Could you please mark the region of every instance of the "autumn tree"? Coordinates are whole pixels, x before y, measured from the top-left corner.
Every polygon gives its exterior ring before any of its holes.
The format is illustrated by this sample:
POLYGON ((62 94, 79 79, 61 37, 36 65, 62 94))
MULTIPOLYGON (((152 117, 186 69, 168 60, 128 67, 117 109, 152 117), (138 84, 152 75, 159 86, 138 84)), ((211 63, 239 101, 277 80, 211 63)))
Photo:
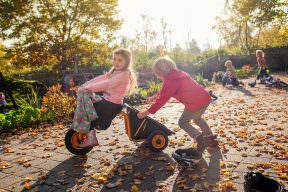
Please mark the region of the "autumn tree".
POLYGON ((121 26, 121 21, 117 19, 117 0, 25 0, 0 0, 0 19, 1 37, 4 40, 9 40, 11 43, 8 54, 15 65, 27 65, 32 66, 47 65, 54 62, 61 70, 75 66, 83 59, 90 62, 103 63, 107 55, 111 50, 111 44, 115 38, 115 31, 121 26))
MULTIPOLYGON (((251 48, 256 47, 263 46, 262 42, 266 41, 262 39, 266 35, 262 36, 264 31, 266 33, 276 28, 282 29, 279 35, 283 37, 288 32, 286 27, 281 26, 288 26, 287 13, 288 4, 287 0, 273 0, 269 1, 263 0, 226 0, 226 4, 225 11, 223 15, 216 18, 217 24, 214 28, 219 34, 221 38, 225 42, 228 47, 232 47, 239 46, 248 53, 251 48)), ((274 37, 278 35, 277 32, 274 37)))

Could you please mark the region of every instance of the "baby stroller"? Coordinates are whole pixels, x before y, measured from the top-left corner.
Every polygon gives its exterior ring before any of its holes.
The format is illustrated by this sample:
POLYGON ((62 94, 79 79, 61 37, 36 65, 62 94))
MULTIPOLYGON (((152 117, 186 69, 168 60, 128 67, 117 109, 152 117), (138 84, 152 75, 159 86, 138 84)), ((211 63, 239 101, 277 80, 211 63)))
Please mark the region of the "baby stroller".
POLYGON ((271 76, 269 76, 267 77, 262 79, 263 83, 270 87, 278 88, 280 89, 284 89, 288 87, 288 84, 283 81, 282 82, 280 78, 275 78, 271 76))
MULTIPOLYGON (((279 78, 272 77, 271 75, 267 75, 267 76, 260 79, 260 83, 272 88, 285 89, 287 89, 288 88, 288 84, 283 81, 279 78)), ((255 87, 256 83, 256 79, 254 82, 250 82, 248 85, 251 87, 255 87)))
MULTIPOLYGON (((138 119, 137 115, 139 111, 133 108, 127 104, 123 105, 124 110, 118 115, 123 117, 125 124, 125 131, 130 140, 134 142, 144 142, 147 144, 148 148, 155 152, 161 152, 167 147, 168 143, 168 136, 169 136, 175 133, 170 130, 165 126, 157 121, 149 117, 142 119, 138 119)), ((65 143, 67 150, 76 155, 84 155, 91 151, 93 147, 87 148, 79 148, 78 145, 86 140, 86 134, 80 133, 72 129, 70 129, 65 136, 65 143)))
POLYGON ((284 186, 275 180, 269 178, 265 176, 262 173, 258 172, 249 172, 245 174, 244 179, 245 180, 244 185, 244 191, 247 192, 288 192, 288 191, 284 189, 284 186))

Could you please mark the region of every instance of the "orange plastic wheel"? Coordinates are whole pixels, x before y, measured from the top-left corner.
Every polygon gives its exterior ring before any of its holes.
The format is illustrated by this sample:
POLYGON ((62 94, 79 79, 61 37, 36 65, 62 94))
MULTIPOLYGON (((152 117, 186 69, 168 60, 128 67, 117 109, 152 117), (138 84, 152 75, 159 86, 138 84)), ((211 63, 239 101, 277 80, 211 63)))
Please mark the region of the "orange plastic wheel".
POLYGON ((83 134, 76 132, 72 135, 71 139, 71 143, 74 148, 79 149, 80 149, 79 146, 80 142, 84 142, 86 139, 86 134, 83 134))
POLYGON ((168 137, 163 131, 157 130, 158 131, 154 131, 150 134, 148 139, 149 147, 152 151, 159 152, 160 152, 166 148, 168 144, 168 137))
POLYGON ((162 148, 165 144, 165 137, 162 135, 154 135, 154 137, 152 139, 152 145, 153 147, 158 149, 162 148))
POLYGON ((68 151, 76 155, 84 155, 91 151, 93 147, 87 148, 79 148, 79 144, 82 142, 84 142, 87 138, 86 134, 83 134, 75 131, 71 129, 66 133, 65 138, 65 144, 68 151))

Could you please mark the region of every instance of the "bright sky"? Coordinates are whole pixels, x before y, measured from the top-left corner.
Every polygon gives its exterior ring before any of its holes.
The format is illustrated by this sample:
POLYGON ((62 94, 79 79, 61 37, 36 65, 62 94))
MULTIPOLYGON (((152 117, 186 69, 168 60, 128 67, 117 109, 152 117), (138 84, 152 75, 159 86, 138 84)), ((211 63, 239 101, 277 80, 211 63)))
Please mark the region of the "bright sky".
POLYGON ((224 0, 119 0, 120 18, 124 19, 124 22, 120 31, 120 34, 130 37, 134 37, 136 29, 141 29, 141 14, 148 14, 152 19, 152 26, 157 32, 161 33, 160 20, 162 17, 168 23, 168 27, 172 30, 172 45, 179 43, 182 47, 187 39, 189 30, 190 30, 190 38, 193 38, 197 40, 198 44, 201 48, 205 48, 205 44, 210 43, 212 47, 216 47, 220 44, 216 32, 211 28, 215 23, 215 17, 221 14, 224 6, 224 0))

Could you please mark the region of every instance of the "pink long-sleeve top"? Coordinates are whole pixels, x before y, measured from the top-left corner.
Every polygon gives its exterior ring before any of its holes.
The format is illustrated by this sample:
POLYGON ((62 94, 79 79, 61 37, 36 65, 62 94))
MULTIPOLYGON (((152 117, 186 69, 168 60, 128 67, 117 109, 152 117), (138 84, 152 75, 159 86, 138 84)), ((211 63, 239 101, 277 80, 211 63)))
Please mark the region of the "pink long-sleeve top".
POLYGON ((211 102, 211 98, 208 92, 200 85, 194 80, 186 73, 180 70, 176 69, 163 78, 164 80, 162 88, 158 94, 158 97, 155 102, 148 110, 152 114, 154 114, 169 101, 170 98, 173 97, 180 102, 185 105, 185 110, 193 112, 207 105, 211 102))
POLYGON ((88 81, 82 85, 78 88, 78 91, 88 90, 92 92, 103 92, 103 96, 106 100, 116 104, 122 104, 127 90, 129 89, 130 75, 130 71, 126 70, 128 71, 116 71, 111 75, 106 74, 98 76, 88 81))

